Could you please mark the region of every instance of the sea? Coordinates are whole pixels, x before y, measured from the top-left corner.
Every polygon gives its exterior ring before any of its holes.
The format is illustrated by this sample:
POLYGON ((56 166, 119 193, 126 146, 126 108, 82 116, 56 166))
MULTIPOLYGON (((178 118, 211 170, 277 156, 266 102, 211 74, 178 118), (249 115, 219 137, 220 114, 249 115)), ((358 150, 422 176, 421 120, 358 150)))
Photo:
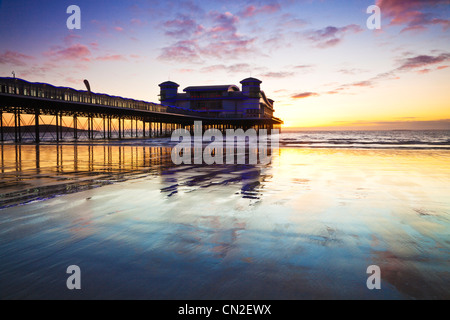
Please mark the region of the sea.
MULTIPOLYGON (((450 148, 450 130, 395 130, 373 131, 319 131, 297 130, 287 128, 282 130, 278 138, 281 147, 302 147, 315 148, 319 147, 332 148, 375 148, 444 149, 450 148)), ((124 132, 126 139, 122 140, 101 140, 103 132, 94 132, 94 136, 98 139, 88 140, 86 132, 80 132, 77 142, 87 142, 95 144, 100 144, 105 143, 110 144, 147 145, 162 145, 173 146, 179 142, 171 141, 171 137, 136 138, 132 137, 132 132, 129 130, 124 132)), ((56 134, 53 132, 47 132, 41 138, 41 142, 51 142, 55 140, 56 134)), ((34 137, 31 133, 23 132, 22 139, 22 143, 33 143, 34 137)), ((5 144, 9 144, 14 143, 14 136, 11 132, 5 135, 5 144)), ((65 132, 61 143, 72 142, 72 133, 65 132)), ((116 134, 113 138, 118 138, 116 134)))
POLYGON ((314 147, 337 148, 382 148, 437 149, 450 149, 450 130, 428 130, 420 131, 408 130, 376 131, 296 131, 287 129, 282 131, 280 138, 280 144, 284 147, 314 147))

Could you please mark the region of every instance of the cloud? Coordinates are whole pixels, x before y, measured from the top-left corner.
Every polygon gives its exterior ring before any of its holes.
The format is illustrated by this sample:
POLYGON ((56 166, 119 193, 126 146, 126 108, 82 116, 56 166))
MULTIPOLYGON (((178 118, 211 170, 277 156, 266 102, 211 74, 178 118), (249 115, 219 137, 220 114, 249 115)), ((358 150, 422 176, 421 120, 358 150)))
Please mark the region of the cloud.
MULTIPOLYGON (((450 53, 442 53, 434 55, 417 55, 409 57, 411 53, 405 53, 406 56, 398 61, 399 66, 386 72, 380 73, 373 77, 367 80, 343 84, 339 88, 326 92, 329 94, 335 94, 346 89, 354 87, 373 87, 378 82, 388 80, 399 79, 399 74, 406 72, 415 72, 421 74, 425 74, 431 72, 434 65, 450 61, 450 53)), ((447 66, 439 66, 434 69, 437 70, 443 69, 447 66)))
POLYGON ((64 37, 64 43, 68 46, 72 45, 74 41, 82 38, 81 36, 74 33, 69 33, 68 35, 64 37))
POLYGON ((222 71, 230 73, 245 72, 250 72, 252 69, 250 65, 246 63, 237 63, 239 64, 229 65, 225 65, 221 64, 213 65, 206 67, 202 68, 200 71, 204 73, 209 73, 218 72, 222 71))
POLYGON ((295 17, 291 14, 289 13, 285 13, 287 14, 283 14, 280 18, 279 25, 285 28, 290 29, 297 29, 302 28, 308 24, 306 20, 295 17))
MULTIPOLYGON (((187 0, 189 1, 182 1, 176 4, 180 7, 183 12, 187 12, 191 15, 203 15, 204 13, 202 6, 200 6, 193 1, 187 0)), ((162 2, 165 4, 168 2, 166 1, 162 2)))
POLYGON ((258 7, 254 5, 250 5, 245 8, 244 10, 237 14, 239 16, 245 18, 252 17, 256 15, 263 14, 272 14, 278 12, 281 8, 280 4, 276 3, 272 3, 272 4, 263 5, 258 7))
POLYGON ((162 51, 158 59, 163 60, 172 61, 185 62, 196 63, 201 62, 201 58, 198 54, 199 48, 196 40, 181 40, 167 47, 162 48, 162 51))
POLYGON ((410 31, 420 31, 425 30, 427 26, 434 25, 440 25, 444 31, 448 30, 450 26, 450 20, 437 17, 435 12, 440 9, 445 9, 450 3, 448 0, 377 0, 377 5, 382 9, 382 14, 391 19, 390 26, 401 25, 405 26, 401 32, 410 31), (434 10, 434 14, 426 11, 434 10))
POLYGON ((362 31, 361 27, 355 24, 351 24, 343 27, 339 27, 329 26, 325 28, 316 30, 311 30, 305 33, 306 38, 313 43, 316 47, 321 48, 327 48, 335 46, 341 42, 346 34, 353 34, 358 33, 362 31))
POLYGON ((83 79, 81 78, 75 79, 77 78, 70 77, 66 77, 64 80, 64 81, 72 84, 73 85, 81 85, 83 83, 83 79))
POLYGON ((88 47, 84 45, 78 43, 69 46, 65 48, 58 47, 54 48, 49 51, 45 52, 44 55, 57 59, 66 60, 71 60, 90 61, 89 57, 91 53, 88 47))
POLYGON ((356 68, 351 68, 349 69, 341 69, 337 71, 337 72, 348 75, 354 75, 367 72, 367 70, 356 68))
POLYGON ((400 67, 395 70, 402 71, 406 71, 417 68, 424 68, 424 67, 432 65, 441 63, 450 60, 450 53, 443 53, 441 54, 436 56, 424 55, 420 55, 409 58, 404 59, 401 63, 402 63, 400 67))
POLYGON ((161 49, 161 53, 158 59, 167 61, 202 62, 207 58, 230 59, 236 59, 245 55, 247 57, 257 53, 258 49, 254 47, 256 39, 247 37, 238 33, 237 25, 239 22, 239 17, 229 12, 221 13, 217 11, 211 11, 206 14, 206 22, 209 22, 207 26, 202 25, 190 18, 181 16, 177 19, 167 21, 163 24, 166 29, 166 35, 173 37, 179 38, 179 40, 166 47, 161 49))
POLYGON ((97 57, 95 60, 106 61, 123 61, 128 60, 123 55, 117 54, 115 55, 106 55, 97 57))
POLYGON ((211 19, 212 19, 213 23, 213 27, 208 31, 208 36, 214 39, 219 37, 228 39, 233 38, 238 38, 237 31, 237 24, 239 21, 239 17, 229 12, 222 13, 215 11, 213 11, 208 14, 211 19))
POLYGON ((297 65, 292 68, 297 69, 302 69, 300 70, 308 69, 313 67, 313 65, 297 65))
POLYGON ((38 77, 43 77, 47 75, 48 75, 48 73, 58 69, 59 65, 51 62, 45 62, 44 64, 34 65, 30 67, 20 71, 20 76, 25 77, 31 76, 38 77))
POLYGON ((371 86, 373 85, 372 81, 366 81, 368 80, 364 81, 355 82, 351 84, 350 85, 350 86, 361 87, 366 87, 371 86))
POLYGON ((254 54, 256 49, 253 49, 252 46, 256 39, 254 38, 252 39, 236 39, 216 41, 199 48, 200 54, 209 57, 221 58, 236 59, 243 56, 248 56, 254 54))
POLYGON ((90 44, 91 49, 95 50, 99 50, 99 45, 97 41, 94 42, 89 43, 89 46, 90 44))
POLYGON ((130 21, 131 25, 136 26, 143 26, 147 24, 147 22, 145 21, 143 21, 137 18, 132 18, 130 21))
POLYGON ((295 73, 293 72, 269 72, 261 75, 262 77, 273 78, 282 78, 291 77, 295 75, 295 73))
POLYGON ((320 95, 319 94, 312 92, 302 92, 304 93, 299 93, 291 96, 291 98, 296 99, 300 99, 316 96, 320 95))
POLYGON ((269 50, 277 49, 281 47, 290 47, 291 45, 289 42, 285 41, 284 36, 283 34, 277 34, 273 36, 263 42, 263 46, 266 50, 270 49, 269 50))
POLYGON ((166 29, 165 33, 166 35, 178 38, 185 38, 191 36, 194 32, 201 33, 204 29, 202 25, 197 24, 195 20, 191 19, 183 15, 176 19, 170 20, 163 23, 163 27, 166 29))
POLYGON ((34 57, 27 55, 14 51, 13 51, 8 50, 1 54, 0 55, 0 64, 7 64, 13 66, 24 66, 26 65, 28 60, 34 59, 34 57))

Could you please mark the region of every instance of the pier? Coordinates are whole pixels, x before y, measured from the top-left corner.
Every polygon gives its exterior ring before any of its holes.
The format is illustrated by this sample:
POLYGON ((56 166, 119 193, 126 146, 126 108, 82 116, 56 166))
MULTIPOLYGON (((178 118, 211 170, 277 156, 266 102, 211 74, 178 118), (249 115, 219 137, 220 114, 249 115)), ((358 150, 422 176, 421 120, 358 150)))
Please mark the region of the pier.
POLYGON ((194 121, 202 121, 203 129, 215 128, 221 130, 241 128, 245 130, 249 128, 270 130, 281 125, 282 121, 275 117, 248 117, 237 114, 225 117, 180 107, 155 103, 96 93, 65 87, 57 87, 44 83, 33 83, 17 78, 0 78, 0 141, 28 142, 89 140, 100 139, 152 138, 169 136, 174 129, 183 128, 193 132, 194 121))

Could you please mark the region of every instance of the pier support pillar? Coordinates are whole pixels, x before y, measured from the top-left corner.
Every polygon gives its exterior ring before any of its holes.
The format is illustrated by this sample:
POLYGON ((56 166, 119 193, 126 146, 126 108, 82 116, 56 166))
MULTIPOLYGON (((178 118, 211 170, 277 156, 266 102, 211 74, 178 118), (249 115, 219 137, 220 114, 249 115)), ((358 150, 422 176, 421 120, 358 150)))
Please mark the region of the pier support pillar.
POLYGON ((16 108, 15 111, 14 115, 15 131, 15 141, 16 143, 21 141, 21 125, 20 112, 18 108, 16 108))
POLYGON ((122 120, 119 116, 118 123, 119 121, 119 130, 118 128, 119 134, 119 139, 121 139, 122 138, 121 133, 121 124, 122 120))
POLYGON ((0 110, 0 139, 2 143, 4 141, 4 137, 3 122, 3 112, 4 111, 0 110))
POLYGON ((145 139, 146 135, 146 131, 145 133, 146 125, 145 119, 142 120, 143 130, 143 136, 145 139))
POLYGON ((138 125, 139 121, 137 117, 135 119, 135 136, 137 139, 138 135, 138 125))
POLYGON ((103 115, 103 139, 106 139, 106 117, 107 116, 103 115))
POLYGON ((131 123, 130 126, 130 137, 133 137, 133 117, 131 117, 130 122, 131 123))
POLYGON ((73 116, 74 135, 74 140, 77 140, 78 138, 77 124, 78 124, 77 116, 75 113, 73 116))
POLYGON ((111 139, 111 122, 112 120, 110 114, 108 117, 108 139, 111 139))
POLYGON ((59 122, 58 111, 55 115, 56 127, 56 141, 59 142, 59 122))
POLYGON ((60 139, 63 140, 63 114, 61 111, 59 116, 60 118, 60 139))
POLYGON ((35 141, 36 143, 40 143, 40 131, 39 122, 40 112, 39 108, 35 108, 35 141))

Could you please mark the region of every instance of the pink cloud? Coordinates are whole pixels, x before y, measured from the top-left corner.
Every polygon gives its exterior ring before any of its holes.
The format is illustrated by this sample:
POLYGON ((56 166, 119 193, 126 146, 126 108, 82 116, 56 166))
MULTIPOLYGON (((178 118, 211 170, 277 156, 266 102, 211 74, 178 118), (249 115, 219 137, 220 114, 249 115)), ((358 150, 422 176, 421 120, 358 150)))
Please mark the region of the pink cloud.
POLYGON ((69 33, 68 35, 64 37, 64 41, 67 46, 72 45, 75 40, 81 39, 81 36, 74 33, 69 33))
POLYGON ((245 18, 254 16, 260 14, 271 14, 277 12, 281 9, 281 7, 278 3, 274 3, 274 4, 263 5, 263 6, 258 7, 254 5, 247 6, 243 11, 238 14, 240 16, 245 18))
POLYGON ((221 64, 208 66, 201 69, 201 72, 208 73, 219 72, 223 71, 224 72, 232 73, 241 72, 249 72, 251 69, 250 65, 246 63, 237 63, 239 64, 229 65, 225 65, 221 64))
POLYGON ((179 38, 191 36, 195 31, 200 31, 203 27, 197 24, 195 20, 188 18, 185 16, 180 16, 179 18, 167 21, 162 24, 167 29, 165 33, 166 35, 175 37, 179 38))
POLYGON ((123 28, 119 26, 115 26, 114 29, 115 30, 119 32, 123 32, 125 30, 123 28))
POLYGON ((428 69, 421 69, 423 70, 418 70, 417 73, 421 74, 425 74, 430 72, 432 70, 428 69))
POLYGON ((132 18, 130 21, 131 24, 135 26, 143 26, 147 24, 147 22, 136 18, 132 18))
POLYGON ((53 50, 44 53, 44 55, 56 58, 57 59, 69 60, 73 60, 90 61, 89 57, 91 53, 88 47, 84 45, 80 44, 75 44, 66 48, 53 50))
POLYGON ((401 32, 410 31, 421 31, 426 30, 426 27, 430 25, 440 25, 446 32, 450 27, 450 20, 446 19, 442 19, 427 11, 440 8, 445 9, 450 3, 450 1, 446 0, 377 0, 377 4, 381 9, 383 14, 391 19, 390 25, 404 25, 405 27, 401 32))
POLYGON ((0 64, 8 64, 14 66, 24 66, 27 64, 27 60, 35 59, 34 58, 34 57, 27 55, 14 51, 13 51, 8 50, 1 54, 0 55, 0 64))
POLYGON ((311 97, 318 96, 318 94, 313 92, 302 92, 304 93, 299 93, 292 96, 291 97, 291 98, 296 99, 301 99, 311 97))
POLYGON ((169 61, 174 60, 180 62, 198 62, 201 60, 198 54, 198 46, 197 41, 193 40, 181 40, 170 46, 163 48, 161 54, 158 58, 162 60, 167 60, 169 61))
POLYGON ((236 58, 244 54, 247 55, 255 53, 258 50, 252 46, 257 38, 249 38, 237 32, 238 17, 229 12, 221 13, 216 11, 212 11, 207 14, 207 21, 210 25, 206 27, 197 23, 195 20, 182 16, 176 19, 167 21, 162 25, 167 29, 166 34, 174 37, 183 39, 176 42, 169 46, 162 48, 162 52, 158 59, 191 62, 201 62, 205 57, 226 58, 236 58))
POLYGON ((179 69, 178 72, 183 73, 191 73, 195 71, 194 69, 189 69, 183 68, 185 69, 179 69))
POLYGON ((39 77, 43 77, 56 69, 58 69, 58 65, 54 63, 50 62, 46 62, 43 64, 35 65, 20 71, 20 76, 26 77, 30 76, 39 77))
POLYGON ((372 86, 372 82, 370 81, 361 81, 353 83, 350 85, 357 87, 365 87, 372 86))
POLYGON ((218 11, 214 11, 209 13, 210 17, 213 21, 214 26, 208 31, 208 36, 215 38, 221 37, 224 38, 236 38, 237 28, 236 24, 239 22, 239 18, 229 12, 222 13, 216 12, 218 11))
POLYGON ((106 55, 97 57, 96 60, 105 61, 121 61, 127 60, 123 55, 117 54, 115 55, 106 55))
POLYGON ((72 77, 66 77, 64 80, 67 82, 71 83, 72 85, 76 84, 74 85, 81 85, 83 83, 83 79, 79 78, 80 79, 76 79, 72 77))
POLYGON ((108 29, 104 23, 94 19, 95 20, 91 20, 91 23, 97 26, 102 34, 106 34, 108 33, 108 29))
POLYGON ((246 39, 226 40, 218 41, 207 44, 199 48, 199 54, 209 57, 222 58, 227 58, 231 59, 233 58, 237 58, 241 56, 247 56, 253 54, 254 50, 252 49, 252 45, 256 39, 255 38, 251 39, 246 39))

